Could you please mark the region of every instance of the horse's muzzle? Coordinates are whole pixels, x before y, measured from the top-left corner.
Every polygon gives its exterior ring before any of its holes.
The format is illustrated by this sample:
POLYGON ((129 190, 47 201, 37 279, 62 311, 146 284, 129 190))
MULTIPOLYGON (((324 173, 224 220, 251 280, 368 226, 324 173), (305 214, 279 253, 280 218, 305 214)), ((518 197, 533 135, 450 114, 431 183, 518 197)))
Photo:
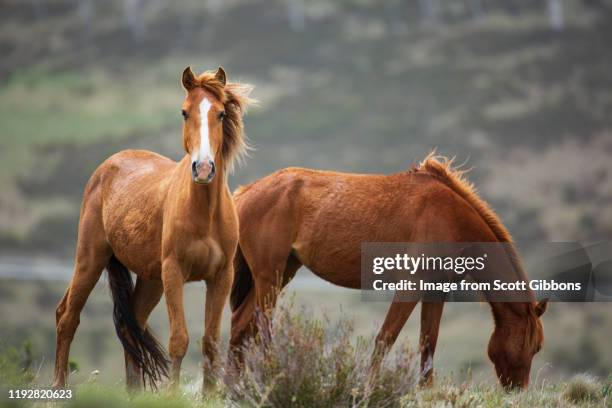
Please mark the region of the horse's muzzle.
POLYGON ((194 182, 200 184, 209 184, 213 180, 216 173, 216 169, 215 164, 212 160, 208 159, 203 161, 192 161, 192 174, 194 182))

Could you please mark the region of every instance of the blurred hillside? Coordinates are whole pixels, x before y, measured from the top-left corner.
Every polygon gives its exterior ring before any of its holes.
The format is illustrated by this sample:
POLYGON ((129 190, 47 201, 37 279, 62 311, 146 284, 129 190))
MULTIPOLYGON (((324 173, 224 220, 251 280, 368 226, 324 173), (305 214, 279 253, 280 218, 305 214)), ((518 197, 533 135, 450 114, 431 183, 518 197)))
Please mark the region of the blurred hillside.
POLYGON ((574 240, 609 239, 612 234, 612 59, 612 2, 602 0, 533 2, 525 0, 418 1, 230 0, 172 2, 165 0, 79 0, 0 0, 0 170, 0 252, 72 257, 82 189, 93 169, 113 152, 127 148, 148 148, 177 159, 182 157, 179 72, 190 63, 198 71, 224 65, 231 79, 253 83, 261 107, 251 110, 245 125, 256 151, 231 179, 232 186, 251 181, 282 167, 292 165, 360 172, 398 172, 421 158, 433 147, 474 168, 470 175, 483 195, 498 210, 518 240, 574 240))

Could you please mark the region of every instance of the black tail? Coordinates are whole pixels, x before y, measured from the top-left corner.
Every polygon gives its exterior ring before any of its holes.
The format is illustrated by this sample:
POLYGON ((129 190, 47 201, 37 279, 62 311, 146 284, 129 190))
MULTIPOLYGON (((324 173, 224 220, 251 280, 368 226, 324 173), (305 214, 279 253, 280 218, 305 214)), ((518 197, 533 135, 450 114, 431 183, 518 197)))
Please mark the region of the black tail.
POLYGON ((156 383, 168 375, 168 367, 169 361, 164 349, 147 328, 143 330, 139 326, 133 311, 133 299, 134 287, 131 275, 128 269, 113 255, 108 262, 107 269, 114 306, 113 316, 116 332, 125 350, 133 359, 141 369, 144 385, 148 382, 151 388, 156 388, 156 383))
POLYGON ((230 298, 230 304, 232 312, 239 308, 244 301, 247 295, 253 287, 253 280, 250 269, 241 251, 239 246, 234 261, 234 267, 235 273, 233 286, 230 298))

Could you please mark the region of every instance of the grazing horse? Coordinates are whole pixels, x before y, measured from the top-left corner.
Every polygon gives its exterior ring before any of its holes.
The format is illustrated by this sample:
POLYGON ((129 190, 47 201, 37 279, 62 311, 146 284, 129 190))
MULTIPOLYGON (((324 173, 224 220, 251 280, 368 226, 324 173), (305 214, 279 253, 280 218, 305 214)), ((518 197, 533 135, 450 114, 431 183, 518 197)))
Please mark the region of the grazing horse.
POLYGON ((227 173, 236 159, 245 151, 242 116, 249 101, 250 86, 227 82, 223 68, 196 77, 189 66, 182 74, 182 84, 187 93, 182 108, 184 157, 178 163, 152 152, 128 150, 113 155, 98 167, 86 184, 80 217, 74 274, 69 286, 56 311, 57 338, 54 388, 65 387, 70 345, 79 322, 80 312, 103 270, 107 268, 114 305, 114 320, 117 333, 124 347, 126 363, 126 379, 128 386, 140 388, 148 383, 155 388, 155 382, 169 375, 172 384, 178 384, 181 363, 189 344, 183 306, 183 285, 189 281, 205 281, 207 288, 205 304, 205 332, 201 347, 207 367, 217 364, 217 350, 222 312, 230 293, 234 274, 233 263, 238 241, 238 219, 227 182, 227 173), (169 358, 147 328, 147 318, 163 294, 165 295, 170 325, 169 358), (133 271, 137 276, 135 288, 129 271, 133 271))
MULTIPOLYGON (((298 168, 283 169, 249 185, 239 188, 234 195, 240 222, 240 239, 235 265, 236 275, 231 296, 232 319, 231 338, 232 349, 240 356, 240 345, 255 329, 255 311, 274 308, 278 293, 293 277, 300 266, 304 265, 321 278, 341 287, 361 288, 361 242, 509 242, 513 267, 526 279, 512 243, 512 238, 496 215, 447 159, 431 154, 417 167, 393 175, 370 175, 320 171, 298 168)), ((495 323, 495 328, 488 346, 488 354, 494 364, 500 382, 507 387, 527 387, 532 358, 541 348, 543 333, 540 317, 545 310, 546 302, 533 302, 502 303, 490 302, 495 323)), ((429 383, 433 370, 433 359, 444 302, 422 302, 420 337, 422 380, 429 383)), ((377 352, 381 355, 392 346, 417 302, 402 302, 396 296, 377 337, 377 352)))

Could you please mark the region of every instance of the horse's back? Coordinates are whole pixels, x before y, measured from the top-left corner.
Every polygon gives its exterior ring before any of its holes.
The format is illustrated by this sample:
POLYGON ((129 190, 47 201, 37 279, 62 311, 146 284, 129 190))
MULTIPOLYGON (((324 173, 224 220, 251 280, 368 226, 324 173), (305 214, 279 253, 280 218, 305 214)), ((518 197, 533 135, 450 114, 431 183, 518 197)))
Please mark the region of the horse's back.
POLYGON ((249 252, 249 246, 264 245, 275 248, 282 247, 285 242, 277 242, 281 236, 290 241, 290 250, 297 255, 301 262, 319 276, 338 285, 358 288, 359 280, 361 242, 388 242, 415 242, 434 239, 433 232, 452 240, 461 225, 465 225, 466 217, 481 230, 486 227, 468 203, 441 180, 425 172, 410 171, 388 175, 374 174, 354 174, 287 167, 236 191, 235 198, 240 221, 240 245, 249 252), (268 246, 272 239, 274 245, 268 246))
MULTIPOLYGON (((324 279, 342 286, 357 287, 359 274, 345 273, 346 268, 358 270, 360 242, 371 238, 365 228, 371 218, 375 217, 381 222, 388 222, 390 218, 376 207, 376 197, 393 188, 397 183, 394 176, 355 174, 297 168, 286 168, 271 174, 249 185, 239 188, 234 195, 240 222, 240 245, 245 256, 271 250, 275 253, 256 257, 262 259, 287 258, 291 252, 306 266, 324 279)), ((256 262, 260 259, 249 259, 256 262)))
POLYGON ((133 150, 124 150, 114 154, 108 158, 99 166, 94 175, 99 174, 104 175, 108 174, 115 175, 132 179, 142 176, 153 175, 157 174, 161 175, 172 169, 176 164, 176 162, 166 157, 151 151, 143 150, 133 150))
POLYGON ((112 187, 116 189, 128 186, 129 184, 138 182, 142 179, 148 179, 152 182, 160 180, 167 176, 176 165, 176 162, 168 158, 153 152, 144 150, 124 150, 114 154, 105 160, 96 170, 92 176, 92 178, 97 176, 103 179, 106 187, 112 187))

